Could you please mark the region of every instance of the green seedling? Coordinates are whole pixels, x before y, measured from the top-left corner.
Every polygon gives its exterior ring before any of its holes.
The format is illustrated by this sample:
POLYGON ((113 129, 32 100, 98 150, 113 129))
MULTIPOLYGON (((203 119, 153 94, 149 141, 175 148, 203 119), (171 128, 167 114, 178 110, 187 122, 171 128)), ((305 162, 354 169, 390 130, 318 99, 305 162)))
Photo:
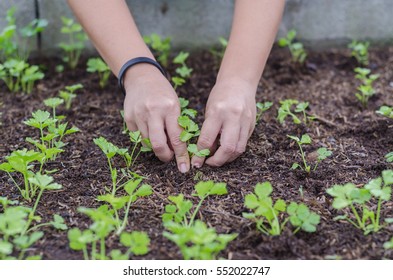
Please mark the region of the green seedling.
POLYGON ((183 128, 183 130, 180 135, 180 140, 183 142, 187 143, 187 150, 189 151, 191 158, 194 154, 195 155, 199 157, 205 157, 209 155, 210 154, 210 150, 208 149, 204 149, 199 151, 196 145, 189 143, 191 139, 199 136, 200 135, 200 131, 198 125, 186 115, 183 115, 178 118, 178 122, 179 126, 183 128))
MULTIPOLYGON (((327 190, 327 193, 334 198, 332 206, 337 210, 348 209, 353 213, 353 218, 347 214, 335 217, 335 220, 345 220, 362 231, 366 235, 371 232, 377 232, 385 226, 380 224, 381 206, 383 201, 389 201, 391 197, 391 190, 393 183, 393 170, 386 170, 382 172, 382 177, 379 177, 370 181, 362 188, 356 187, 353 183, 349 183, 342 185, 335 185, 327 190), (371 202, 375 200, 377 201, 377 205, 371 202)), ((393 219, 385 219, 385 223, 392 223, 393 219)))
POLYGON ((219 37, 218 39, 219 45, 217 48, 212 48, 210 51, 211 53, 214 57, 217 62, 221 62, 222 58, 223 60, 224 54, 225 52, 228 44, 228 40, 223 37, 219 37))
POLYGON ((169 196, 168 200, 172 203, 165 206, 165 212, 162 217, 164 225, 168 222, 172 222, 176 223, 181 224, 186 227, 192 226, 202 204, 207 197, 213 195, 222 195, 227 194, 226 183, 215 183, 212 181, 206 181, 204 182, 199 182, 195 185, 195 189, 196 193, 192 195, 199 198, 199 201, 193 212, 191 214, 191 210, 194 204, 189 200, 185 200, 183 194, 179 194, 178 196, 169 196))
POLYGON ((348 45, 349 50, 350 48, 351 50, 351 56, 355 58, 360 65, 367 66, 369 63, 369 54, 368 49, 370 45, 370 43, 368 42, 361 42, 354 40, 348 45))
POLYGON ((193 109, 188 108, 189 102, 187 99, 180 97, 178 97, 181 109, 181 115, 184 116, 188 116, 193 119, 197 116, 197 111, 193 109))
POLYGON ((377 74, 371 74, 371 70, 366 68, 360 68, 358 67, 354 70, 356 74, 355 77, 356 78, 361 81, 362 84, 358 87, 358 91, 355 95, 364 107, 367 107, 368 101, 371 96, 375 95, 376 91, 373 87, 373 82, 380 76, 377 74))
POLYGON ((173 63, 179 65, 175 71, 180 76, 176 76, 172 77, 172 81, 174 84, 174 88, 176 91, 178 87, 183 85, 186 81, 190 77, 193 70, 194 69, 190 68, 186 65, 186 61, 189 56, 189 52, 181 52, 174 58, 173 63))
POLYGON ((286 202, 280 198, 273 203, 271 196, 273 189, 270 182, 265 182, 263 183, 258 183, 255 187, 254 193, 246 195, 245 200, 245 205, 248 209, 253 210, 253 213, 243 213, 243 217, 254 221, 258 230, 267 235, 280 235, 285 226, 289 221, 294 228, 293 233, 295 234, 300 230, 307 232, 316 232, 316 227, 320 221, 320 216, 312 211, 303 203, 299 204, 292 202, 287 206, 286 202), (284 219, 281 217, 287 212, 288 217, 284 219))
POLYGON ((207 226, 204 222, 197 220, 194 224, 188 227, 173 222, 167 223, 166 228, 171 232, 164 231, 163 236, 175 243, 179 247, 183 257, 186 260, 212 260, 217 259, 218 254, 227 247, 227 244, 236 238, 238 234, 217 234, 215 229, 207 226))
POLYGON ((75 69, 79 62, 80 56, 82 52, 85 47, 85 42, 87 41, 87 37, 82 28, 81 25, 75 22, 74 19, 62 16, 61 18, 63 25, 61 29, 61 33, 68 36, 68 42, 60 42, 59 47, 64 51, 63 61, 68 64, 71 69, 75 69))
POLYGON ((393 161, 393 152, 391 152, 387 154, 386 153, 385 158, 388 163, 392 163, 393 161))
POLYGON ((388 118, 389 118, 393 119, 393 107, 385 106, 381 106, 378 111, 375 111, 379 114, 388 118))
POLYGON ((14 184, 20 192, 23 198, 29 201, 36 195, 36 187, 32 186, 29 179, 34 177, 34 173, 32 170, 34 162, 42 162, 44 156, 40 153, 32 150, 23 149, 14 151, 10 155, 6 157, 6 162, 0 164, 0 170, 7 173, 10 178, 14 184), (23 185, 17 183, 17 177, 13 176, 12 173, 20 173, 23 177, 23 185))
POLYGON ((257 109, 256 122, 257 123, 259 122, 264 112, 265 112, 271 108, 273 104, 272 102, 266 102, 260 103, 262 102, 257 102, 256 105, 257 109))
POLYGON ((391 239, 383 244, 383 246, 385 250, 389 250, 393 249, 393 236, 391 239))
POLYGON ((156 55, 157 56, 157 60, 165 67, 169 66, 168 65, 168 61, 171 48, 171 38, 169 37, 162 39, 158 34, 154 33, 149 36, 144 36, 143 38, 146 44, 150 46, 156 55))
MULTIPOLYGON (((56 108, 65 102, 64 101, 64 100, 60 98, 55 97, 53 98, 49 98, 45 100, 44 101, 44 105, 51 108, 52 110, 53 119, 55 119, 59 120, 59 117, 57 116, 56 115, 56 108)), ((62 116, 60 116, 60 120, 61 118, 62 120, 62 116)))
POLYGON ((303 162, 303 167, 302 165, 298 163, 294 163, 291 168, 291 169, 295 169, 299 168, 309 173, 313 170, 315 171, 319 163, 324 160, 328 157, 332 155, 332 152, 323 147, 318 149, 317 152, 318 156, 317 157, 317 162, 312 170, 312 165, 308 163, 306 159, 305 153, 303 149, 303 145, 310 145, 312 142, 312 140, 308 134, 304 134, 300 139, 296 136, 287 135, 287 138, 288 137, 293 140, 298 144, 301 157, 303 162))
POLYGON ((307 53, 304 48, 303 44, 295 41, 297 33, 296 30, 292 29, 287 33, 286 37, 280 38, 278 41, 278 45, 281 47, 288 47, 289 50, 291 54, 293 62, 297 63, 302 64, 304 63, 307 57, 307 53))
POLYGON ((108 203, 112 208, 114 212, 115 220, 116 234, 119 235, 124 230, 127 225, 130 208, 132 203, 136 201, 139 198, 148 196, 152 194, 152 189, 150 185, 144 184, 141 185, 142 179, 137 179, 133 180, 130 180, 124 184, 124 189, 128 195, 118 197, 113 194, 108 194, 102 195, 97 197, 97 200, 108 203), (119 212, 122 208, 124 211, 124 216, 123 220, 121 220, 119 212))
POLYGON ((287 100, 280 101, 280 106, 278 110, 278 114, 277 119, 281 125, 282 124, 283 124, 287 117, 291 117, 294 124, 301 124, 302 120, 295 114, 298 113, 302 114, 304 124, 306 124, 315 119, 316 118, 306 113, 306 111, 309 106, 309 102, 299 102, 298 100, 290 99, 285 99, 287 100), (294 109, 293 109, 293 105, 296 105, 294 109), (294 111, 292 112, 292 108, 294 111))
MULTIPOLYGON (((115 221, 113 218, 112 212, 108 207, 108 205, 104 205, 96 209, 91 209, 82 207, 78 208, 78 211, 88 216, 93 222, 88 229, 82 231, 78 228, 71 229, 68 233, 68 238, 70 242, 70 248, 79 251, 83 251, 84 260, 94 260, 98 259, 103 260, 111 259, 107 256, 106 247, 106 241, 115 228, 115 221), (90 255, 88 251, 90 248, 90 255), (99 246, 99 251, 97 250, 99 246)), ((130 255, 142 255, 147 253, 150 240, 146 234, 142 232, 135 232, 129 233, 123 232, 120 236, 120 240, 121 244, 127 247, 127 251, 123 254, 119 249, 113 250, 109 254, 112 259, 129 259, 130 255)))
POLYGON ((16 35, 17 31, 15 14, 16 9, 15 7, 8 9, 6 16, 7 25, 3 29, 0 34, 0 51, 1 57, 0 55, 1 60, 6 60, 10 58, 16 58, 18 55, 18 48, 14 38, 16 35))
POLYGON ((76 84, 71 86, 66 86, 64 90, 60 90, 59 93, 59 97, 63 99, 65 102, 65 106, 67 110, 70 110, 72 101, 76 96, 75 92, 79 89, 82 89, 84 85, 80 84, 76 84))
POLYGON ((111 72, 111 71, 107 64, 100 58, 90 58, 87 63, 87 72, 93 73, 97 73, 99 77, 99 84, 101 88, 103 88, 108 84, 108 80, 110 76, 111 72))

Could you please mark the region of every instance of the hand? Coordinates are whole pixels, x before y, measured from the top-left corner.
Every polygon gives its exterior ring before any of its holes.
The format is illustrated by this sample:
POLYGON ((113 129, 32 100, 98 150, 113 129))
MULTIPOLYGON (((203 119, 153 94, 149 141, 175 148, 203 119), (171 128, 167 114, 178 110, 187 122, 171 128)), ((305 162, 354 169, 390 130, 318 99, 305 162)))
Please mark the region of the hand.
POLYGON ((129 69, 126 74, 124 82, 125 82, 126 96, 124 102, 124 116, 127 126, 130 131, 134 131, 139 130, 144 138, 149 138, 151 142, 154 153, 161 161, 167 162, 171 160, 175 154, 178 168, 183 174, 190 169, 190 162, 186 144, 180 141, 179 137, 182 130, 179 126, 177 120, 180 114, 180 106, 177 95, 170 84, 160 72, 154 66, 147 64, 138 64, 129 69))
MULTIPOLYGON (((255 95, 256 89, 245 81, 240 81, 233 80, 229 81, 223 81, 216 83, 210 94, 206 108, 205 118, 197 144, 198 150, 209 149, 212 154, 215 150, 215 154, 206 160, 206 164, 213 166, 221 166, 234 160, 242 154, 246 149, 247 142, 255 127, 256 109, 255 95)), ((194 156, 192 159, 192 165, 198 168, 202 166, 205 159, 194 156)))

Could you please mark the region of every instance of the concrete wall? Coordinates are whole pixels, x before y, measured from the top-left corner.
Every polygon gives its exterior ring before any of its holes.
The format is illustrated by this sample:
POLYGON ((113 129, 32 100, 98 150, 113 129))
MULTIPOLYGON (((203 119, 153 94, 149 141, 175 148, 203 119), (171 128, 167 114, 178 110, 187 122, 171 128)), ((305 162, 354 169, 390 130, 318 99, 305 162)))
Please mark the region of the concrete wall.
MULTIPOLYGON (((377 42, 393 42, 393 0, 287 0, 284 17, 279 33, 280 37, 289 29, 296 28, 300 39, 312 47, 342 45, 347 43, 352 38, 369 40, 377 42)), ((127 0, 130 7, 140 29, 143 34, 157 33, 166 36, 172 36, 174 46, 191 48, 208 46, 217 43, 217 36, 227 36, 230 29, 234 0, 127 0)), ((42 35, 42 45, 45 50, 53 50, 57 48, 58 42, 62 40, 63 36, 59 31, 61 24, 60 15, 71 16, 72 14, 67 5, 65 0, 37 0, 41 17, 49 20, 50 26, 42 35)), ((35 17, 34 0, 0 0, 0 29, 4 26, 6 10, 14 4, 18 9, 18 24, 23 25, 35 17)))

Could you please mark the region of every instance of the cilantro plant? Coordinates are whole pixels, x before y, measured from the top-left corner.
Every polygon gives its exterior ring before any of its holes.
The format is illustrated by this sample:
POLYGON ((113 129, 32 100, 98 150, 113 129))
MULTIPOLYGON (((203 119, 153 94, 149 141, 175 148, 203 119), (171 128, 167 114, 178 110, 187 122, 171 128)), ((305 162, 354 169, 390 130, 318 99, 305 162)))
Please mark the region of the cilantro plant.
POLYGON ((195 155, 199 157, 205 157, 209 155, 210 154, 210 150, 208 149, 204 149, 199 151, 196 144, 189 143, 191 139, 199 136, 200 135, 200 131, 198 125, 186 115, 183 115, 178 118, 178 122, 179 126, 183 128, 183 130, 180 135, 180 140, 183 142, 187 143, 187 150, 189 151, 191 158, 194 154, 195 155))
POLYGON ((228 40, 227 39, 223 37, 219 37, 218 39, 219 45, 217 48, 212 48, 210 51, 211 55, 212 54, 218 63, 219 62, 223 59, 224 54, 228 44, 228 40))
POLYGON ((298 64, 303 64, 305 61, 307 57, 307 53, 304 48, 303 44, 299 42, 296 42, 296 34, 297 34, 296 30, 292 29, 287 33, 286 37, 280 38, 278 41, 278 45, 281 47, 288 47, 289 50, 291 54, 293 62, 300 63, 298 64))
POLYGON ((99 77, 99 84, 101 88, 103 88, 107 85, 109 77, 110 77, 111 71, 107 64, 100 58, 90 58, 87 63, 87 72, 93 73, 97 73, 99 77))
POLYGON ((63 99, 65 102, 65 106, 68 111, 71 107, 71 105, 73 100, 76 96, 75 92, 78 90, 83 88, 83 85, 81 84, 75 84, 73 85, 64 87, 66 88, 64 89, 59 91, 59 97, 63 99))
POLYGON ((385 157, 386 161, 390 163, 392 163, 393 161, 393 152, 391 152, 385 155, 385 157))
POLYGON ((172 77, 172 82, 174 83, 174 87, 175 91, 179 86, 182 86, 191 75, 193 69, 188 67, 186 64, 186 61, 189 56, 189 52, 181 52, 173 59, 173 63, 179 65, 175 70, 178 75, 179 76, 176 76, 172 77))
POLYGON ((265 112, 271 108, 273 104, 273 103, 268 101, 266 102, 262 102, 264 103, 258 102, 256 103, 257 111, 256 119, 256 123, 258 123, 260 120, 264 112, 265 112))
POLYGON ((294 234, 301 230, 308 232, 315 232, 316 228, 320 221, 320 216, 314 212, 310 211, 308 207, 303 203, 299 204, 292 202, 287 206, 286 202, 280 198, 273 203, 271 196, 273 189, 270 182, 265 182, 263 183, 258 183, 255 187, 254 193, 246 195, 245 200, 245 207, 253 211, 253 213, 243 213, 243 217, 254 221, 258 230, 267 235, 280 235, 288 222, 289 221, 292 225, 294 229, 293 232, 294 234), (285 213, 288 215, 285 219, 283 217, 285 213))
POLYGON ((158 34, 154 33, 149 36, 144 36, 143 38, 145 43, 150 46, 156 55, 157 56, 157 60, 165 67, 169 66, 168 65, 168 61, 171 48, 171 38, 167 37, 163 39, 158 35, 158 34))
POLYGON ((378 111, 375 111, 379 114, 388 118, 393 119, 393 107, 385 106, 381 106, 378 111))
POLYGON ((368 49, 370 45, 370 43, 368 42, 361 42, 354 40, 348 45, 349 50, 350 48, 351 50, 351 56, 355 58, 360 65, 367 66, 369 63, 369 54, 368 49))
POLYGON ((383 244, 384 249, 387 250, 393 249, 393 236, 391 239, 383 244))
POLYGON ((75 69, 77 67, 81 53, 85 47, 85 41, 87 41, 87 37, 82 28, 81 25, 75 22, 74 19, 62 16, 61 18, 63 25, 61 29, 61 33, 68 36, 68 42, 60 42, 59 47, 64 51, 63 61, 68 64, 71 69, 75 69))
POLYGON ((278 114, 277 119, 281 125, 282 124, 283 124, 287 117, 291 117, 294 124, 300 124, 302 123, 306 124, 313 120, 315 117, 309 115, 306 111, 309 106, 309 102, 299 102, 298 100, 290 99, 285 99, 287 100, 280 101, 280 106, 278 110, 278 114), (295 114, 298 113, 302 115, 302 119, 295 114), (292 108, 295 104, 296 105, 294 109, 292 108))
POLYGON ((189 102, 187 99, 180 97, 178 97, 181 109, 181 115, 184 116, 188 116, 193 119, 197 116, 197 111, 193 109, 188 108, 189 102))
POLYGON ((366 68, 360 68, 358 67, 354 70, 356 74, 355 77, 356 78, 361 81, 362 84, 358 87, 358 91, 355 95, 364 107, 367 107, 368 102, 369 98, 375 94, 376 93, 374 88, 373 86, 373 82, 380 76, 377 74, 371 74, 371 70, 366 68))
POLYGON ((318 156, 317 157, 317 161, 312 170, 312 165, 308 163, 306 159, 305 153, 303 149, 303 145, 310 145, 312 141, 312 140, 308 134, 304 134, 300 139, 296 136, 287 135, 287 138, 288 137, 293 140, 298 144, 301 157, 303 162, 303 167, 302 165, 298 163, 294 163, 291 168, 291 169, 295 169, 299 168, 309 173, 313 170, 315 171, 319 163, 324 160, 328 157, 332 155, 332 152, 327 149, 323 147, 318 149, 317 152, 318 156))
MULTIPOLYGON (((353 215, 349 215, 346 210, 344 215, 338 216, 334 220, 345 220, 362 231, 366 235, 371 232, 377 232, 385 226, 380 224, 381 207, 383 202, 390 201, 393 182, 393 170, 386 170, 382 172, 382 177, 379 177, 370 181, 360 189, 354 183, 347 183, 343 185, 335 185, 327 190, 327 193, 334 198, 332 206, 338 210, 348 209, 353 215), (377 203, 375 206, 375 200, 377 203)), ((393 219, 385 219, 385 222, 393 222, 393 219)))
POLYGON ((68 237, 70 244, 70 248, 78 251, 82 251, 85 260, 94 260, 98 259, 102 260, 113 259, 129 259, 131 255, 143 255, 147 253, 149 249, 150 240, 146 233, 134 231, 130 233, 124 232, 120 235, 120 243, 127 248, 126 252, 124 253, 119 249, 112 250, 108 257, 106 250, 106 241, 111 235, 115 228, 115 221, 111 212, 107 205, 104 205, 96 209, 91 209, 82 207, 78 208, 78 211, 88 216, 93 222, 88 229, 82 231, 78 228, 73 228, 68 231, 68 237))

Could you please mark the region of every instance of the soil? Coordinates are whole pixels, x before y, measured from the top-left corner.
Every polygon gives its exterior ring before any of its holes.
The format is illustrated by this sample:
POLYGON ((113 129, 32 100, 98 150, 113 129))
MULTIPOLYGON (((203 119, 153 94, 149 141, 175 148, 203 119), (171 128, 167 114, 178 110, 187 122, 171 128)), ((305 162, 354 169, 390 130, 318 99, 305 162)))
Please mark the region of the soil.
MULTIPOLYGON (((332 258, 355 259, 393 259, 393 252, 384 250, 383 245, 393 234, 393 225, 388 226, 376 233, 365 235, 347 222, 332 221, 334 217, 343 213, 334 210, 331 205, 332 199, 325 190, 335 184, 352 182, 360 186, 380 175, 381 171, 393 167, 385 161, 384 155, 393 149, 393 122, 376 114, 376 110, 383 104, 393 105, 393 48, 373 49, 370 55, 370 68, 381 76, 375 83, 377 94, 371 98, 367 109, 362 109, 354 95, 357 85, 353 72, 356 62, 350 58, 350 53, 346 50, 310 53, 307 64, 301 67, 292 63, 287 51, 274 48, 268 62, 257 92, 257 101, 274 101, 274 107, 266 112, 257 126, 249 142, 247 151, 234 162, 220 168, 203 167, 183 175, 178 172, 174 162, 166 164, 161 162, 152 154, 143 154, 132 170, 146 177, 145 182, 153 186, 154 194, 138 201, 132 206, 132 212, 127 229, 146 231, 151 239, 150 252, 142 259, 182 259, 179 251, 175 245, 162 236, 163 229, 161 218, 168 196, 182 193, 189 199, 195 199, 192 195, 196 173, 200 179, 227 183, 229 194, 225 196, 208 198, 201 209, 199 217, 222 233, 238 233, 239 235, 220 256, 231 259, 321 259, 332 258), (257 231, 254 224, 241 216, 247 210, 243 205, 245 195, 253 191, 255 183, 270 181, 274 186, 273 197, 291 201, 304 202, 314 211, 321 215, 321 222, 316 233, 299 232, 294 235, 289 228, 280 236, 273 237, 264 235, 257 231), (317 170, 308 175, 300 170, 290 170, 291 165, 300 159, 297 153, 297 147, 286 136, 307 133, 313 138, 313 144, 305 149, 308 155, 320 147, 326 147, 334 152, 332 156, 320 164, 317 170), (311 102, 309 113, 319 117, 309 125, 294 125, 288 121, 283 125, 278 124, 276 118, 279 101, 290 98, 311 102)), ((129 146, 129 139, 122 132, 122 120, 120 114, 123 98, 116 86, 116 80, 112 76, 109 86, 103 90, 99 88, 97 77, 85 72, 84 67, 59 73, 53 71, 59 60, 38 60, 46 69, 46 76, 31 95, 10 94, 2 83, 0 90, 0 103, 3 101, 0 131, 0 152, 1 162, 11 151, 29 146, 24 140, 28 136, 35 135, 35 131, 22 123, 37 109, 44 109, 43 100, 56 95, 64 86, 80 83, 84 85, 74 102, 71 110, 60 109, 59 113, 66 115, 69 123, 78 127, 82 132, 68 136, 66 151, 50 164, 50 169, 60 169, 54 176, 56 181, 64 186, 62 190, 45 193, 37 211, 46 222, 56 213, 64 217, 69 227, 87 228, 90 222, 85 216, 77 212, 78 206, 97 207, 101 204, 94 198, 105 192, 104 187, 110 185, 110 176, 104 156, 92 140, 101 135, 121 147, 129 146)), ((189 65, 195 70, 191 80, 179 90, 179 95, 190 100, 190 107, 200 111, 199 123, 203 122, 203 109, 211 88, 215 83, 216 62, 209 52, 200 52, 190 56, 189 65)), ((44 259, 83 259, 82 253, 69 249, 66 232, 45 227, 45 236, 34 245, 29 254, 41 254, 44 259)), ((4 173, 0 173, 0 195, 22 201, 19 193, 4 173)), ((393 217, 393 200, 383 203, 382 217, 393 217)), ((109 249, 118 247, 118 237, 111 237, 107 243, 109 249)))

